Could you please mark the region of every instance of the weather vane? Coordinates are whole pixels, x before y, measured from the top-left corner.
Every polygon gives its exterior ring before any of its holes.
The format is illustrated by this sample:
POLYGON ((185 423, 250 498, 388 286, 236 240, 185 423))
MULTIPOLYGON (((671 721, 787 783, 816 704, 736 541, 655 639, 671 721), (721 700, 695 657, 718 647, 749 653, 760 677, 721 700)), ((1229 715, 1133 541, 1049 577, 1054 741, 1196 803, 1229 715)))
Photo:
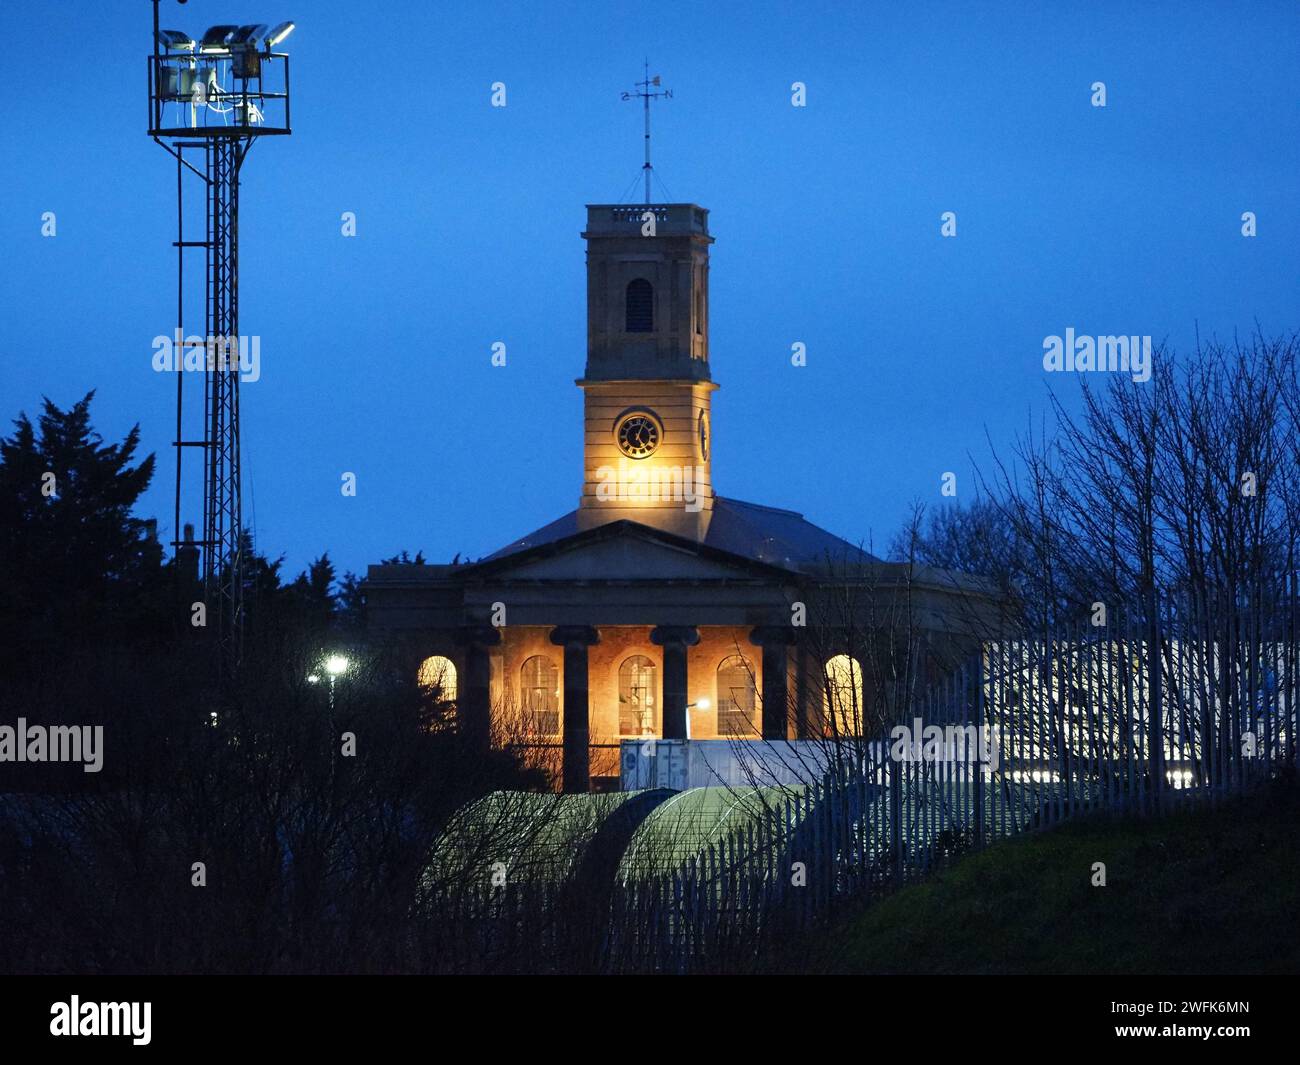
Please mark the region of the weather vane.
POLYGON ((655 98, 672 99, 672 90, 651 91, 661 87, 661 77, 657 75, 651 78, 648 72, 648 59, 645 63, 645 79, 636 83, 637 88, 632 91, 623 92, 621 97, 624 101, 639 98, 644 101, 645 141, 645 161, 643 167, 645 178, 645 202, 648 206, 651 202, 651 180, 652 170, 650 144, 650 101, 655 98))

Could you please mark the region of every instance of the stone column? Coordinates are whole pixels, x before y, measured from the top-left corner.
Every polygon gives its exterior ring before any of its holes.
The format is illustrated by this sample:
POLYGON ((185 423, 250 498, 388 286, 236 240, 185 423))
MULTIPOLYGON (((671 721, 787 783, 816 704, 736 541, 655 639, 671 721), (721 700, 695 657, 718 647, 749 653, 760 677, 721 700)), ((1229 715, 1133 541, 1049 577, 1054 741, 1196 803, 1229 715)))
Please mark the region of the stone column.
POLYGON ((559 626, 550 633, 550 641, 563 649, 563 790, 567 793, 588 791, 590 787, 589 762, 590 716, 588 670, 588 647, 599 642, 599 633, 590 626, 559 626))
POLYGON ((751 642, 762 649, 762 691, 761 724, 762 738, 766 740, 786 739, 788 734, 789 705, 787 676, 788 670, 787 648, 795 641, 791 628, 778 626, 763 626, 754 629, 750 635, 751 642))
POLYGON ((803 644, 799 642, 796 646, 796 695, 795 718, 795 735, 797 739, 808 739, 811 735, 810 722, 810 687, 809 652, 803 644))
POLYGON ((650 633, 652 643, 663 648, 663 694, 662 703, 663 739, 685 739, 687 730, 688 679, 687 660, 687 649, 699 642, 699 632, 694 626, 658 626, 650 633))
POLYGON ((474 625, 463 628, 458 635, 458 643, 464 647, 464 675, 458 695, 459 730, 472 750, 486 753, 490 746, 491 726, 490 684, 491 678, 490 648, 501 643, 501 630, 489 625, 474 625))

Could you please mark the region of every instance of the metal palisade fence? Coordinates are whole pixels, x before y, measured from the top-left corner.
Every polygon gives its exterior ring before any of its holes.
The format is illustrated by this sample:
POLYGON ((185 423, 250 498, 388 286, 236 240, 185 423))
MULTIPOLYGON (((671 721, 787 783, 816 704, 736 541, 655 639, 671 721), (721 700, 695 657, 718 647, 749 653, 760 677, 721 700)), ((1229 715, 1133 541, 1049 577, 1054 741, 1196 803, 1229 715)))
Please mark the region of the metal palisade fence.
POLYGON ((442 935, 459 940, 454 954, 469 967, 637 972, 743 971, 778 957, 780 950, 852 908, 973 848, 1100 810, 1152 815, 1235 796, 1295 765, 1300 667, 1295 581, 1272 595, 1224 597, 1187 596, 1178 604, 1038 637, 1027 635, 987 642, 978 656, 918 697, 877 737, 825 742, 800 784, 695 791, 728 793, 728 808, 695 818, 669 816, 676 795, 619 844, 623 854, 606 877, 524 878, 479 891, 454 893, 458 904, 431 909, 442 935))

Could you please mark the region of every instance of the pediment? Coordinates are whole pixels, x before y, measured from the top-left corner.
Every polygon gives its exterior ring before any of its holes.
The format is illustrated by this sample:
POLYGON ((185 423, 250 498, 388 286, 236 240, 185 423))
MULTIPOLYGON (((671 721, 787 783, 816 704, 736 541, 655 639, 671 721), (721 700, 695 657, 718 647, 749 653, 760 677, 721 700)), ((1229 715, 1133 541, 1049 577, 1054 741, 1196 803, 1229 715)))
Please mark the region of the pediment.
POLYGON ((749 579, 784 576, 781 570, 629 522, 620 522, 483 564, 478 568, 495 579, 561 581, 701 580, 749 579))

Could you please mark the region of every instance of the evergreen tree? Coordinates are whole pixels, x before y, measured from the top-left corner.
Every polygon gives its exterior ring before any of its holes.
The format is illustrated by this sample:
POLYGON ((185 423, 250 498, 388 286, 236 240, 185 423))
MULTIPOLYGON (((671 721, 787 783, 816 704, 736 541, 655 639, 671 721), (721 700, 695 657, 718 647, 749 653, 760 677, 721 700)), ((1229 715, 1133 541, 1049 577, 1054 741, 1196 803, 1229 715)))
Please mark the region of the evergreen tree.
POLYGON ((158 614, 163 590, 162 550, 155 536, 155 523, 134 517, 132 511, 153 477, 156 458, 151 454, 137 461, 139 426, 133 426, 121 443, 105 444, 91 424, 90 407, 93 391, 65 411, 46 398, 35 426, 25 413, 16 420, 13 435, 0 439, 0 635, 0 654, 16 662, 34 646, 98 638, 107 627, 120 632, 137 631, 147 618, 158 614))

